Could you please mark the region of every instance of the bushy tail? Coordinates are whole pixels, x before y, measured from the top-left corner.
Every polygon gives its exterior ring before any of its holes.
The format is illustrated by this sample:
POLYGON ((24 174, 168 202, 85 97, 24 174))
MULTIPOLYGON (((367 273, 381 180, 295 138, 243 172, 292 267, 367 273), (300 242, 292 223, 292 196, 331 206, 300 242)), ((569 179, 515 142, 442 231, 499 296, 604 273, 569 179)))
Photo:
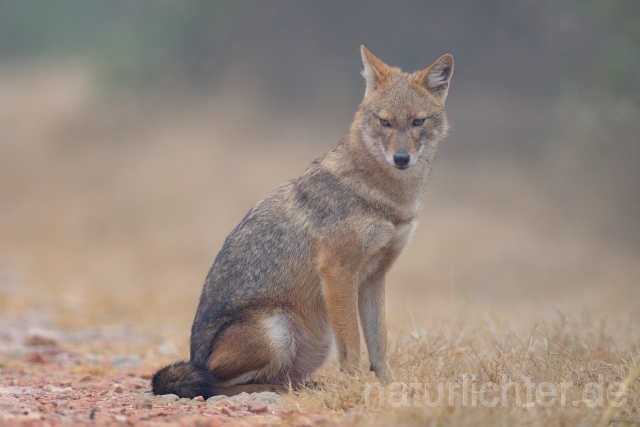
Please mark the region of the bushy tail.
POLYGON ((181 361, 176 363, 166 366, 155 373, 152 379, 152 390, 155 395, 170 394, 174 394, 182 398, 193 398, 201 395, 205 400, 215 394, 214 387, 215 381, 213 375, 209 372, 205 366, 185 361, 181 361))

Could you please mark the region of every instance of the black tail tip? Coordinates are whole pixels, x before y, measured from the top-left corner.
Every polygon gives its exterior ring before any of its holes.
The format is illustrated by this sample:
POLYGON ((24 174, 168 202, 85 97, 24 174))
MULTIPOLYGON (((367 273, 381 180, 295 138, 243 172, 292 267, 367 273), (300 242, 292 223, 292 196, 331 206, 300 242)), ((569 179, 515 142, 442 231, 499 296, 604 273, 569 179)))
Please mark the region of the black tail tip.
POLYGON ((152 386, 152 390, 155 395, 174 394, 182 398, 193 398, 201 395, 205 400, 214 395, 214 387, 215 381, 213 375, 209 372, 205 366, 186 361, 180 361, 165 367, 157 371, 154 375, 151 382, 152 386))

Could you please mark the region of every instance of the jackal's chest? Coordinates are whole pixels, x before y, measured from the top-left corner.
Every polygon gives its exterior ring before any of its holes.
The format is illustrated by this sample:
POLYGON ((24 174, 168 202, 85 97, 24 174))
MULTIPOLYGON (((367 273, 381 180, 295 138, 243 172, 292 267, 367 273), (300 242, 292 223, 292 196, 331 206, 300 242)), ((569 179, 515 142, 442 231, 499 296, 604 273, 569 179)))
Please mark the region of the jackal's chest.
POLYGON ((373 276, 386 273, 410 239, 413 232, 417 224, 415 220, 410 222, 396 225, 389 223, 377 227, 370 231, 371 235, 371 240, 365 252, 365 256, 359 274, 360 282, 366 281, 373 276))

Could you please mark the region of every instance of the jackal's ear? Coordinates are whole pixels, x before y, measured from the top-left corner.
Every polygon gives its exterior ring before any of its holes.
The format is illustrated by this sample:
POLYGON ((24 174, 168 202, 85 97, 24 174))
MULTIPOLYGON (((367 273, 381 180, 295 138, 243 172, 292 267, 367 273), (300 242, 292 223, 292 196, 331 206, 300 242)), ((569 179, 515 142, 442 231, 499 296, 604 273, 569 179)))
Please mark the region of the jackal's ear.
POLYGON ((389 66, 375 56, 362 45, 361 48, 361 54, 364 67, 362 74, 366 81, 366 86, 365 97, 375 90, 388 76, 393 70, 393 68, 389 66))
POLYGON ((442 56, 426 69, 418 73, 418 78, 420 82, 439 102, 443 104, 447 96, 450 80, 453 72, 454 64, 453 56, 449 54, 446 54, 442 56))

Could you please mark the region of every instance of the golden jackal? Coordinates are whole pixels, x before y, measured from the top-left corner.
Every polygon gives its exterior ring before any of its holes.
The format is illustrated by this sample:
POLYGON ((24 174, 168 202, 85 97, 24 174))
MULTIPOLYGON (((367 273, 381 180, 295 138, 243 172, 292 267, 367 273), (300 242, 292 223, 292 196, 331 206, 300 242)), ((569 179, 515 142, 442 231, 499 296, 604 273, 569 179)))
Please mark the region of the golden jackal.
POLYGON ((350 373, 359 368, 361 355, 358 317, 363 331, 372 370, 383 380, 391 380, 391 371, 386 358, 386 331, 384 315, 384 280, 387 272, 407 242, 415 226, 419 201, 425 190, 438 143, 447 134, 448 126, 444 105, 453 69, 453 56, 444 55, 424 70, 409 74, 387 65, 361 46, 366 88, 364 99, 356 113, 348 133, 339 144, 311 165, 301 176, 283 185, 257 204, 227 238, 206 278, 191 332, 190 360, 161 368, 152 379, 154 394, 173 393, 181 397, 209 396, 300 385, 325 361, 335 344, 342 369, 350 373))

